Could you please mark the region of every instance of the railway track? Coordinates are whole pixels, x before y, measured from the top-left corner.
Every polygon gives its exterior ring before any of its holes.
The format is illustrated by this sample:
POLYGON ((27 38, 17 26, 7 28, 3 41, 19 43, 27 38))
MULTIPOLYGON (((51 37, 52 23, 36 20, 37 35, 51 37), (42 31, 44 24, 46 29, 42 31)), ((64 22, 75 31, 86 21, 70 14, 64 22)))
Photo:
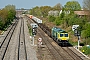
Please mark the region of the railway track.
MULTIPOLYGON (((57 44, 46 34, 45 33, 44 31, 46 30, 44 27, 43 31, 44 30, 43 32, 41 28, 43 27, 39 28, 38 29, 38 34, 41 38, 42 36, 43 42, 47 47, 50 52, 50 53, 53 57, 53 60, 68 60, 68 59, 72 60, 73 58, 69 56, 68 55, 68 54, 64 52, 62 48, 59 48, 61 47, 57 44), (62 54, 62 52, 63 52, 63 53, 62 54)), ((44 59, 42 57, 39 59, 44 59)), ((30 23, 30 22, 29 21, 29 23, 30 23)), ((42 24, 42 26, 43 26, 43 25, 42 24)))
MULTIPOLYGON (((67 48, 67 50, 64 50, 64 47, 61 47, 57 45, 54 41, 45 34, 46 35, 42 34, 45 33, 39 29, 40 33, 39 31, 39 34, 42 38, 45 44, 48 48, 50 52, 53 56, 55 60, 78 60, 76 59, 83 60, 78 56, 74 54, 74 56, 70 50, 69 52, 67 48), (47 37, 48 37, 48 38, 47 39, 47 37), (73 57, 72 58, 72 56, 73 56, 73 57)), ((65 46, 65 48, 66 48, 66 47, 65 46)), ((74 53, 74 52, 73 51, 73 53, 74 53)))
MULTIPOLYGON (((47 40, 51 40, 47 38, 48 37, 43 34, 45 32, 42 32, 39 28, 40 33, 39 31, 38 33, 41 37, 43 41, 48 48, 50 52, 54 58, 53 60, 63 60, 62 56, 58 53, 57 49, 55 49, 55 47, 47 40)), ((53 42, 52 41, 52 43, 53 43, 53 42)))
MULTIPOLYGON (((84 60, 74 52, 68 47, 62 47, 62 49, 68 53, 73 59, 74 60, 84 60)), ((85 57, 84 55, 83 57, 85 57)))
POLYGON ((1 48, 7 37, 15 24, 15 21, 8 29, 6 34, 4 38, 5 39, 0 40, 0 48, 1 48))
MULTIPOLYGON (((47 31, 48 30, 46 26, 46 30, 45 28, 44 25, 41 24, 38 24, 40 28, 38 28, 38 33, 43 40, 44 44, 48 47, 48 49, 52 55, 53 57, 53 60, 83 60, 83 58, 81 58, 82 56, 80 56, 77 54, 78 52, 75 52, 70 49, 68 47, 62 47, 57 44, 57 43, 55 43, 55 41, 51 38, 50 37, 51 37, 48 33, 51 33, 49 31, 47 31), (44 30, 43 32, 42 30, 44 30), (40 29, 40 28, 42 28, 40 29)), ((85 58, 84 56, 83 57, 85 58)), ((84 60, 86 60, 84 59, 84 60)), ((36 22, 35 22, 36 23, 36 22)), ((72 47, 73 48, 73 47, 72 47)), ((74 50, 75 50, 75 49, 74 50)))
POLYGON ((24 27, 24 21, 22 17, 21 23, 19 36, 19 37, 18 50, 18 60, 27 60, 27 56, 26 47, 25 40, 24 27))
POLYGON ((0 47, 0 59, 3 60, 7 51, 7 49, 11 40, 11 38, 17 25, 18 21, 17 19, 14 24, 13 22, 13 24, 10 29, 9 31, 6 35, 3 41, 1 42, 0 47))
MULTIPOLYGON (((79 53, 79 52, 75 52, 70 49, 69 47, 60 47, 60 46, 58 47, 58 46, 53 46, 54 48, 57 51, 57 53, 59 53, 60 56, 63 58, 63 60, 82 60, 85 59, 85 56, 82 55, 80 54, 81 56, 78 55, 77 53, 79 53)), ((50 45, 47 45, 48 44, 50 43, 52 45, 52 41, 50 39, 46 39, 48 36, 46 37, 44 36, 44 37, 42 36, 43 34, 41 34, 41 37, 43 37, 43 39, 45 39, 45 40, 43 40, 48 47, 48 48, 51 48, 49 47, 50 45), (48 41, 48 42, 45 41, 48 41), (49 43, 48 42, 49 42, 49 43)), ((50 51, 54 49, 49 49, 50 51)), ((43 30, 47 30, 44 28, 43 30)), ((72 46, 71 48, 73 48, 75 50, 72 46)), ((59 57, 58 55, 55 55, 59 57)), ((53 54, 55 54, 52 52, 53 54)), ((39 30, 42 33, 42 32, 39 30)), ((46 33, 46 32, 45 32, 46 33)), ((61 59, 62 60, 62 59, 61 59)))

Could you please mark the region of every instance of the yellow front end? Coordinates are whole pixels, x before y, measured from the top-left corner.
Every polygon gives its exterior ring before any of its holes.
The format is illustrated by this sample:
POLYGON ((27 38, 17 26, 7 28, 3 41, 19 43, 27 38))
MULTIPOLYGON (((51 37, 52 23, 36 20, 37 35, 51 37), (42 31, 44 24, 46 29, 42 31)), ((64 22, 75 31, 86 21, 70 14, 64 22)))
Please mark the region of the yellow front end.
POLYGON ((58 39, 61 40, 69 40, 69 34, 67 33, 61 33, 59 34, 58 35, 58 39))

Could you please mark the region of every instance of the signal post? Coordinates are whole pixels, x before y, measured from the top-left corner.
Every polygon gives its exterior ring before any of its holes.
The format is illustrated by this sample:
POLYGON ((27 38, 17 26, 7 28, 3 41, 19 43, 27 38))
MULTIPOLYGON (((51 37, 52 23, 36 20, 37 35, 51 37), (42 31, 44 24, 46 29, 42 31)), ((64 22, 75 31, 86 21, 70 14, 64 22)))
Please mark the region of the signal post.
POLYGON ((72 28, 73 32, 74 30, 74 35, 78 37, 78 48, 79 50, 80 40, 80 31, 78 29, 79 25, 73 25, 72 28))
POLYGON ((38 25, 35 23, 31 23, 32 31, 32 36, 33 46, 34 44, 34 37, 37 33, 37 29, 38 25))

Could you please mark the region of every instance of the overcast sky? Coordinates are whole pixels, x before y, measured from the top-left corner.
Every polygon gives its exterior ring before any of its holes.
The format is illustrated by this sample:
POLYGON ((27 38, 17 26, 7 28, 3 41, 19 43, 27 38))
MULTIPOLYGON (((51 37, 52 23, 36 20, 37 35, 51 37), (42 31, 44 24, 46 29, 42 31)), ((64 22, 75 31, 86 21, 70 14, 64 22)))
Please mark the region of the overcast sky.
MULTIPOLYGON (((65 5, 67 1, 72 1, 70 0, 0 0, 0 8, 4 8, 6 5, 10 4, 11 5, 15 5, 17 9, 18 8, 23 8, 30 9, 36 6, 47 6, 45 5, 49 6, 53 6, 57 4, 58 3, 62 4, 64 6, 65 5)), ((79 2, 82 7, 83 1, 83 0, 75 0, 79 2)))

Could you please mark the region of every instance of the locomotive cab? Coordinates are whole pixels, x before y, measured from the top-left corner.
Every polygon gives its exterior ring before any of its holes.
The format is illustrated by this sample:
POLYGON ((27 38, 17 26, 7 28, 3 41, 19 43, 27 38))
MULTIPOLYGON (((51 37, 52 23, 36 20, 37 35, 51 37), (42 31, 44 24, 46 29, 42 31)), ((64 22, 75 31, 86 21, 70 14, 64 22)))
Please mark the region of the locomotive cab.
POLYGON ((52 30, 52 38, 59 44, 63 44, 64 45, 68 43, 69 38, 69 34, 65 31, 59 28, 55 27, 53 27, 52 30))

